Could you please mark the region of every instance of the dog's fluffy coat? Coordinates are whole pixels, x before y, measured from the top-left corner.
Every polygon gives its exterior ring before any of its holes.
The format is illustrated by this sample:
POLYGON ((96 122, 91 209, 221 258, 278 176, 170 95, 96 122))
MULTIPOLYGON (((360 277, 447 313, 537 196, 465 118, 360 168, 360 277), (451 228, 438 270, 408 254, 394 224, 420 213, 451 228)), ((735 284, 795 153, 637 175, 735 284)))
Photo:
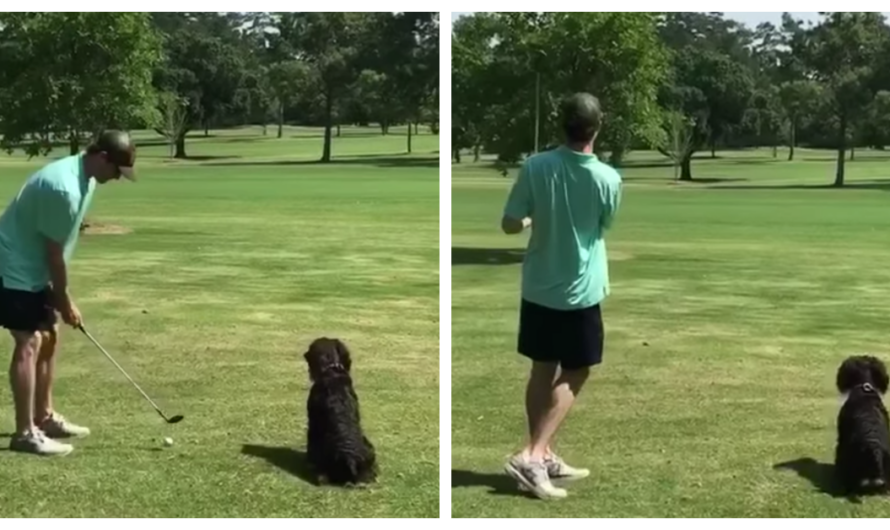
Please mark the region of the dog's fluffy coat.
POLYGON ((320 483, 325 482, 338 485, 360 484, 374 482, 378 472, 374 447, 364 434, 361 427, 358 397, 354 390, 351 375, 351 355, 345 344, 338 339, 323 337, 312 342, 304 356, 312 385, 307 402, 308 422, 307 458, 320 483))
POLYGON ((890 380, 884 363, 875 356, 851 356, 842 363, 837 372, 836 385, 839 392, 847 397, 839 412, 837 423, 837 442, 835 460, 835 467, 840 483, 848 494, 861 493, 878 490, 885 491, 890 483, 890 426, 890 420, 882 398, 887 391, 890 380))

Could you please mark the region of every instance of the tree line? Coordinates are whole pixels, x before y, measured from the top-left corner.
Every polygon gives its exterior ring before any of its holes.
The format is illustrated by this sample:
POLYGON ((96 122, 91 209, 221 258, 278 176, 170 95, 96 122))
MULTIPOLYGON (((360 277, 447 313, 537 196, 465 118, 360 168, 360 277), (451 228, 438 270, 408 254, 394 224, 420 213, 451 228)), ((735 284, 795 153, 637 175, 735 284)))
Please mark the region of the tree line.
POLYGON ((692 155, 704 151, 714 158, 718 149, 770 147, 778 159, 778 146, 788 146, 787 160, 793 160, 796 145, 837 150, 836 186, 843 186, 845 161, 854 158, 856 147, 882 149, 890 142, 890 27, 881 13, 823 12, 815 22, 803 22, 784 12, 778 26, 766 21, 752 28, 717 13, 676 13, 478 13, 455 20, 452 38, 453 57, 452 158, 460 163, 462 151, 472 150, 477 161, 482 152, 495 153, 501 162, 512 163, 560 138, 555 118, 560 97, 572 92, 588 91, 599 97, 605 113, 603 129, 596 149, 617 166, 634 149, 656 149, 674 161, 678 180, 692 180, 692 155))
POLYGON ((438 12, 312 13, 39 13, 0 13, 0 149, 23 149, 30 155, 47 154, 56 146, 67 145, 73 154, 102 128, 154 129, 169 142, 172 157, 187 158, 186 138, 189 132, 244 125, 262 125, 264 136, 276 127, 280 139, 285 123, 324 127, 323 162, 331 161, 331 137, 340 134, 340 125, 377 125, 385 136, 392 125, 408 125, 407 150, 422 125, 438 135, 439 37, 438 12))

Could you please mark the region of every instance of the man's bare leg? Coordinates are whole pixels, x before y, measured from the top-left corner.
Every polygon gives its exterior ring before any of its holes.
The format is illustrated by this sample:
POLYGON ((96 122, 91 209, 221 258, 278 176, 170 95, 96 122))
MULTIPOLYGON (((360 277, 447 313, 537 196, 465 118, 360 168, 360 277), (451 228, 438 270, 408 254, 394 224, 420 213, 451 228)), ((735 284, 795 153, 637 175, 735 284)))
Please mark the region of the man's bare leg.
POLYGON ((34 401, 36 381, 36 362, 41 346, 41 336, 39 332, 24 332, 14 331, 12 333, 15 343, 9 374, 16 414, 16 435, 23 435, 34 430, 34 401))
POLYGON ((35 424, 49 436, 55 438, 83 437, 90 434, 89 428, 74 424, 55 411, 52 395, 55 372, 56 358, 58 354, 59 344, 58 324, 55 324, 52 330, 44 333, 36 368, 35 411, 35 424))
POLYGON ((529 446, 524 451, 532 462, 542 462, 547 455, 551 441, 560 427, 589 376, 589 367, 575 370, 562 370, 552 388, 552 392, 547 409, 539 419, 533 430, 529 446))
POLYGON ((58 343, 58 325, 55 325, 53 330, 44 332, 42 338, 36 365, 35 379, 36 383, 35 390, 35 402, 34 411, 38 425, 52 416, 53 408, 52 393, 55 370, 55 360, 58 343))
POLYGON ((552 363, 533 361, 526 392, 526 406, 529 434, 529 447, 531 446, 535 428, 540 422, 550 405, 554 383, 558 369, 558 364, 552 363))

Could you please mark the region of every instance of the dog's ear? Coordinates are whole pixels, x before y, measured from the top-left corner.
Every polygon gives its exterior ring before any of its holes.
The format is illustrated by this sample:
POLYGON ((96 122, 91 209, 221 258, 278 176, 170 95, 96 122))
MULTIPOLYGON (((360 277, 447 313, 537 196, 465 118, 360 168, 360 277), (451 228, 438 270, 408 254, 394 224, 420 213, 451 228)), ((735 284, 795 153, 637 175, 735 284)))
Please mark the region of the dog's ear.
POLYGON ((350 352, 345 343, 338 339, 336 342, 336 347, 340 362, 343 365, 347 372, 351 372, 351 356, 350 352))
POLYGON ((839 367, 836 376, 836 386, 839 393, 843 394, 847 392, 858 383, 859 377, 857 373, 856 360, 853 358, 846 358, 839 367))
POLYGON ((871 374, 871 378, 873 383, 882 394, 886 393, 890 384, 890 378, 888 375, 886 367, 880 359, 873 357, 869 357, 869 367, 871 374))

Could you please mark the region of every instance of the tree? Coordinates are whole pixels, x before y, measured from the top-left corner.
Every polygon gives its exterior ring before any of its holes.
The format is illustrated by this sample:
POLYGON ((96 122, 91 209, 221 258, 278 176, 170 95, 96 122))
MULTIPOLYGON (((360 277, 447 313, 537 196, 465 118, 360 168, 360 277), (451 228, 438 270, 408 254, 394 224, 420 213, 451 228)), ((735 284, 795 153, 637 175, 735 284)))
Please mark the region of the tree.
POLYGON ((662 105, 667 109, 683 112, 695 126, 690 147, 681 164, 681 180, 692 180, 691 157, 708 142, 714 152, 716 140, 727 130, 742 123, 753 91, 753 83, 750 70, 720 51, 688 46, 674 55, 673 76, 662 88, 660 98, 662 105))
POLYGON ((156 129, 167 141, 170 149, 170 157, 174 158, 176 154, 176 147, 178 140, 182 137, 187 126, 188 110, 189 100, 171 92, 162 92, 158 94, 158 108, 160 117, 156 129))
POLYGON ((784 82, 779 88, 779 96, 788 124, 787 130, 789 135, 788 141, 789 149, 788 161, 792 161, 794 157, 794 152, 797 142, 797 132, 803 119, 812 114, 819 104, 823 96, 822 88, 817 82, 806 80, 784 82))
POLYGON ((233 20, 228 17, 211 13, 192 14, 188 13, 154 13, 155 24, 164 33, 164 61, 155 69, 154 84, 160 91, 173 92, 189 100, 187 126, 177 140, 175 158, 186 158, 185 139, 188 132, 196 128, 203 127, 206 133, 212 121, 222 116, 234 107, 246 73, 246 57, 238 37, 232 28, 233 20))
POLYGON ((36 13, 0 13, 0 39, 4 44, 0 67, 0 145, 9 151, 22 146, 29 155, 48 154, 55 139, 67 139, 71 154, 77 153, 83 140, 108 127, 126 128, 142 126, 156 121, 155 94, 151 82, 152 71, 160 58, 160 41, 146 13, 75 13, 40 12, 36 13))
POLYGON ((306 62, 312 71, 312 78, 318 82, 317 91, 323 97, 324 119, 324 143, 321 162, 327 163, 331 161, 331 137, 336 103, 349 89, 361 70, 358 58, 363 45, 366 41, 366 13, 330 12, 326 13, 312 12, 278 13, 278 28, 282 41, 288 45, 290 55, 306 62))
POLYGON ((796 43, 798 47, 795 52, 802 56, 815 77, 825 88, 830 105, 837 120, 836 144, 837 148, 837 167, 834 186, 843 186, 845 173, 845 154, 850 131, 864 116, 864 110, 872 100, 875 71, 882 50, 886 49, 888 37, 884 16, 879 13, 835 12, 822 14, 824 18, 822 22, 808 31, 805 38, 796 43))
POLYGON ((456 24, 453 48, 454 119, 459 141, 495 152, 503 162, 515 161, 560 137, 557 116, 559 101, 567 94, 580 91, 591 92, 599 98, 606 113, 598 147, 611 150, 614 163, 619 161, 634 140, 641 139, 649 143, 659 129, 661 119, 657 103, 657 91, 666 72, 664 48, 658 39, 655 15, 646 13, 497 13, 476 15, 456 24))
POLYGON ((674 180, 680 180, 683 165, 687 160, 687 154, 691 148, 696 125, 693 120, 680 111, 669 111, 664 113, 663 129, 664 133, 661 144, 661 152, 672 160, 674 167, 674 180))
POLYGON ((282 139, 284 120, 285 108, 291 104, 307 90, 307 85, 311 84, 309 68, 306 64, 298 60, 290 59, 274 63, 267 68, 269 98, 276 110, 276 121, 278 126, 277 137, 282 139))

